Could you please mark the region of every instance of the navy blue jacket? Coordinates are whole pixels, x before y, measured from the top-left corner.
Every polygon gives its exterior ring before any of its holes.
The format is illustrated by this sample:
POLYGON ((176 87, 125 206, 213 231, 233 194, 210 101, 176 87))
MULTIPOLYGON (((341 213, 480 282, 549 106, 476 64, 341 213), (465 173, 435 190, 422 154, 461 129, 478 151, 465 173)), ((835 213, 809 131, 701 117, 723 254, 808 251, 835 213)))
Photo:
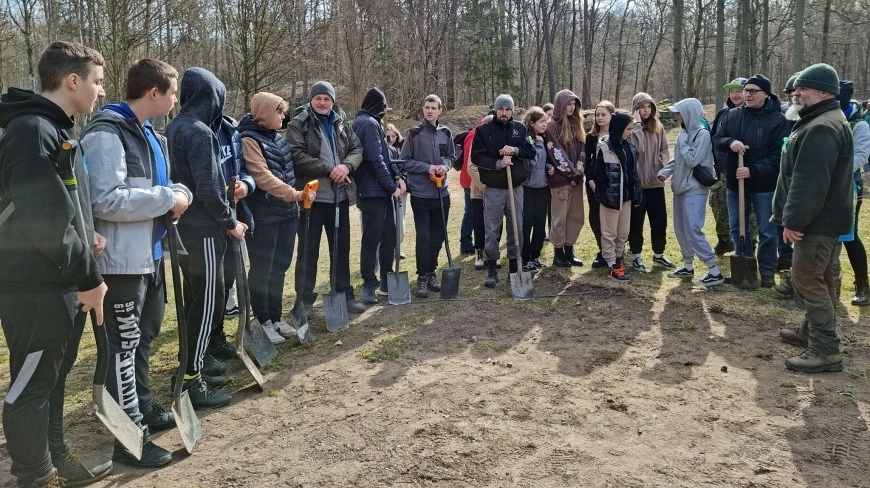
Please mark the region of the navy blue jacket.
POLYGON ((396 173, 393 169, 389 148, 379 121, 374 115, 365 110, 359 110, 352 125, 352 129, 359 139, 363 148, 363 158, 362 162, 354 174, 356 180, 358 196, 362 198, 381 198, 391 196, 397 188, 396 173))
MULTIPOLYGON (((221 159, 222 171, 224 176, 225 184, 229 185, 234 175, 238 182, 247 184, 250 196, 256 189, 256 185, 253 179, 248 173, 243 160, 241 138, 240 134, 229 117, 224 115, 211 126, 215 133, 222 133, 225 139, 230 141, 230 155, 222 154, 221 159)), ((253 231, 254 221, 251 211, 245 199, 239 202, 236 207, 237 219, 249 225, 249 231, 253 231)))

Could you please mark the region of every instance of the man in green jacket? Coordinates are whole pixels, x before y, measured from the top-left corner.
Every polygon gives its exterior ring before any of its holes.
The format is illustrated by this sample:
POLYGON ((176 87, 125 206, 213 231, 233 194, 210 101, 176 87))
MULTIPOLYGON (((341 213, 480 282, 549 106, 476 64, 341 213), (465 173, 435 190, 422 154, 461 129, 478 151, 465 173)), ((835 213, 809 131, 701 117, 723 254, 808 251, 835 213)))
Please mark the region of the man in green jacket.
POLYGON ((783 228, 783 242, 794 242, 794 254, 792 266, 792 281, 797 304, 807 312, 800 327, 780 330, 781 340, 805 348, 801 354, 786 361, 787 369, 809 373, 843 370, 835 309, 837 299, 833 269, 838 236, 849 233, 853 219, 852 163, 853 143, 851 130, 836 98, 840 91, 838 74, 831 66, 821 63, 808 67, 799 74, 795 82, 794 104, 804 106, 799 110, 800 118, 783 144, 780 173, 774 197, 772 222, 783 228))

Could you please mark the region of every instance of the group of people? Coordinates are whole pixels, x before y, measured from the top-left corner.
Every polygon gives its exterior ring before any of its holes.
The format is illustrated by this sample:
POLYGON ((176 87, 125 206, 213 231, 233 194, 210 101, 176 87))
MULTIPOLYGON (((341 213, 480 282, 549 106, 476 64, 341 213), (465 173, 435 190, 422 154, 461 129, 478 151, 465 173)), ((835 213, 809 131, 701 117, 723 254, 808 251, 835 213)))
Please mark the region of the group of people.
POLYGON ((449 215, 448 171, 457 168, 465 195, 460 251, 476 254, 475 268, 487 270, 484 286, 497 287, 502 230, 517 215, 521 235, 506 227, 509 272, 540 270, 545 237, 552 242, 556 267, 583 266, 574 252, 587 212, 599 251, 592 264, 620 282, 630 279, 624 256, 628 243, 632 269, 645 272, 643 230, 648 216, 654 261, 676 278, 693 279, 695 256, 707 266, 698 284, 712 287, 725 281, 715 256, 724 252, 755 253, 738 245, 737 180, 747 184, 747 216, 755 214, 762 285, 772 286, 778 258, 789 261, 788 291, 808 313, 801 327, 780 332, 784 341, 804 347, 804 352, 786 362, 789 368, 810 372, 842 370, 834 309, 839 242, 844 241, 856 272, 856 304, 867 305, 867 258, 856 232, 860 171, 870 152, 870 130, 850 89, 829 65, 814 65, 792 77, 786 89, 792 99, 784 117, 768 79, 761 75, 728 83, 729 102, 708 130, 700 101, 686 98, 670 107, 681 127, 672 159, 653 97, 638 92, 627 115, 605 100, 596 105, 592 130, 586 133, 579 97, 569 90, 560 90, 552 104, 528 109, 519 122, 511 95, 498 95, 489 114, 474 128, 456 136, 439 121, 444 105, 436 94, 423 99, 421 123, 403 134, 382 120, 389 106, 382 90, 370 88, 352 122, 336 104, 336 89, 324 80, 311 85, 306 104, 291 112, 282 97, 263 91, 251 97, 250 110, 237 122, 224 114, 226 87, 213 73, 197 67, 180 74, 166 62, 142 58, 128 69, 124 100, 103 106, 76 137, 73 116, 92 113, 102 90, 104 61, 99 52, 76 43, 52 43, 38 60, 41 94, 12 88, 0 98, 0 318, 10 353, 11 384, 2 413, 13 474, 21 486, 79 486, 103 478, 112 468, 111 460, 82 461, 68 450, 63 433, 64 388, 90 311, 109 338, 108 391, 143 433, 144 448, 140 459, 116 441, 112 460, 138 467, 157 467, 170 462, 172 454, 154 443, 150 434, 175 426, 174 416, 152 400, 149 365, 151 345, 162 327, 165 304, 164 238, 176 231, 186 251, 180 256, 188 347, 183 386, 195 408, 216 408, 230 403, 222 360, 235 357, 222 323, 243 252, 249 257, 250 304, 255 318, 275 344, 296 335, 282 308, 284 283, 299 236, 294 282, 297 303, 310 313, 314 301, 321 236, 327 234, 331 287, 346 296, 348 312, 361 313, 384 293, 404 234, 405 208, 410 200, 416 233, 416 296, 423 298, 440 288, 436 273, 449 215), (356 204, 361 217, 360 269, 363 300, 356 300, 350 276, 350 206, 356 204), (725 219, 713 248, 702 233, 710 187, 726 195, 725 219), (674 228, 682 257, 679 268, 665 256, 667 223, 664 182, 672 179, 674 228), (168 116, 179 99, 181 108, 161 136, 149 119, 168 116), (70 193, 60 169, 66 165, 74 169, 80 189, 70 193), (62 148, 67 141, 79 141, 73 153, 62 148), (310 202, 302 224, 299 202, 310 202))

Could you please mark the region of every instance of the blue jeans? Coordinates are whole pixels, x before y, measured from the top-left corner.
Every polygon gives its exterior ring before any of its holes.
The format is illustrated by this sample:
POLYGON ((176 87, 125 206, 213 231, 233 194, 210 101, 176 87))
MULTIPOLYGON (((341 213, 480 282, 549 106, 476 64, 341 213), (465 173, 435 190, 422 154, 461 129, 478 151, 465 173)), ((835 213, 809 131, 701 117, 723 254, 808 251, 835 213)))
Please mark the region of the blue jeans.
POLYGON ((464 211, 461 223, 460 236, 460 253, 474 253, 475 250, 472 239, 473 227, 471 200, 470 196, 471 192, 470 188, 464 188, 464 211))
MULTIPOLYGON (((749 224, 750 213, 754 208, 759 237, 758 262, 760 276, 765 277, 773 277, 776 271, 777 251, 778 244, 776 226, 771 223, 773 192, 757 193, 747 193, 745 195, 745 219, 747 228, 749 224)), ((746 233, 749 249, 743 252, 740 241, 738 206, 739 202, 738 192, 727 189, 727 196, 730 233, 736 248, 735 254, 742 255, 755 256, 755 252, 748 228, 744 232, 746 233)))

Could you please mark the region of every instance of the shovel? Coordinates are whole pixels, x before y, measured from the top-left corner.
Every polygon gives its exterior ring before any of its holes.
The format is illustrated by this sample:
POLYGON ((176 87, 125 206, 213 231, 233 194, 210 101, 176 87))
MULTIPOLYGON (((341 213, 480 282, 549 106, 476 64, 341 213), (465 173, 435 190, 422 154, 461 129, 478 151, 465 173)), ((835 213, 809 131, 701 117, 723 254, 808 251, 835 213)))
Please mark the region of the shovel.
MULTIPOLYGON (((244 344, 248 346, 248 351, 259 366, 264 368, 277 354, 277 350, 275 346, 268 337, 262 325, 257 321, 248 320, 247 325, 244 329, 244 344)), ((242 277, 238 281, 238 287, 237 292, 240 296, 244 296, 244 301, 246 306, 245 310, 250 318, 250 290, 247 275, 242 271, 242 277)), ((241 240, 240 245, 240 258, 242 270, 245 270, 244 257, 247 253, 245 242, 241 240)))
MULTIPOLYGON (((738 288, 747 289, 755 289, 759 287, 757 259, 749 255, 748 248, 749 239, 746 234, 744 180, 738 178, 738 191, 739 205, 738 203, 740 241, 738 249, 742 251, 743 255, 736 254, 730 257, 731 276, 732 284, 738 288)), ((738 168, 744 168, 744 159, 743 154, 738 154, 738 168)))
MULTIPOLYGON (((309 339, 310 333, 308 315, 306 308, 302 300, 297 299, 292 310, 292 316, 297 336, 302 344, 306 344, 309 339)), ((309 252, 308 245, 308 237, 310 229, 310 214, 312 203, 305 195, 303 201, 303 205, 305 212, 305 237, 301 254, 297 254, 297 260, 302 260, 302 276, 306 276, 306 258, 309 252)), ((304 192, 316 192, 319 186, 318 180, 311 180, 304 188, 304 192)))
POLYGON ((430 173, 430 179, 435 182, 438 189, 445 240, 445 245, 448 261, 448 267, 443 269, 441 275, 441 280, 440 299, 452 299, 458 297, 461 271, 461 267, 454 267, 452 256, 450 251, 446 217, 443 200, 442 185, 445 176, 432 176, 430 173))
POLYGON ((244 257, 239 243, 233 239, 233 245, 237 254, 236 265, 237 270, 236 277, 237 281, 240 285, 237 288, 239 312, 239 322, 236 334, 236 354, 258 385, 262 392, 265 380, 262 374, 248 355, 244 348, 245 338, 247 330, 251 321, 251 315, 249 305, 249 301, 247 277, 245 270, 244 257))
POLYGON ((333 182, 332 187, 335 197, 335 209, 332 253, 331 258, 330 293, 323 297, 323 302, 326 319, 326 323, 328 331, 333 332, 349 327, 349 322, 347 309, 346 296, 344 292, 336 292, 335 287, 337 272, 337 264, 340 206, 340 191, 344 190, 345 185, 335 185, 333 182))
MULTIPOLYGON (((401 241, 397 230, 396 246, 394 250, 395 264, 395 272, 387 273, 388 301, 391 305, 403 305, 411 302, 409 278, 408 273, 399 271, 400 261, 400 253, 401 241)), ((393 200, 393 211, 397 229, 400 221, 398 208, 401 204, 400 201, 393 200)))
POLYGON ((510 278, 512 294, 514 300, 522 301, 534 298, 534 286, 532 274, 522 270, 521 264, 520 248, 522 241, 518 229, 516 210, 510 165, 505 166, 508 182, 508 192, 511 209, 516 254, 517 272, 510 273, 510 278))
POLYGON ((202 436, 200 421, 196 415, 187 391, 182 389, 188 356, 187 343, 187 330, 183 304, 183 296, 179 257, 179 239, 175 220, 169 224, 167 240, 170 254, 174 293, 179 339, 179 346, 180 364, 176 374, 171 411, 173 412, 182 441, 188 453, 192 453, 197 442, 202 436))
MULTIPOLYGON (((264 367, 277 355, 277 350, 268 337, 259 322, 253 323, 250 319, 250 292, 247 275, 245 269, 245 256, 247 252, 244 240, 240 241, 232 241, 238 256, 237 269, 237 296, 245 298, 239 298, 240 322, 241 329, 236 333, 237 351, 247 344, 254 359, 260 367, 264 367)), ((239 184, 233 176, 227 189, 227 200, 236 206, 235 190, 239 184)), ((262 389, 262 373, 249 369, 262 389)), ((245 357, 239 356, 247 368, 251 360, 246 354, 245 357)))
MULTIPOLYGON (((100 421, 119 442, 135 456, 137 460, 141 460, 143 445, 143 432, 130 418, 105 389, 105 381, 108 369, 109 351, 107 334, 104 326, 98 325, 95 311, 91 310, 90 317, 97 348, 97 357, 95 370, 93 378, 92 407, 95 414, 100 421)), ((58 166, 60 175, 73 203, 75 213, 74 226, 77 234, 85 243, 90 242, 86 235, 83 214, 78 196, 77 181, 74 169, 75 150, 78 144, 73 139, 62 143, 58 166)))

